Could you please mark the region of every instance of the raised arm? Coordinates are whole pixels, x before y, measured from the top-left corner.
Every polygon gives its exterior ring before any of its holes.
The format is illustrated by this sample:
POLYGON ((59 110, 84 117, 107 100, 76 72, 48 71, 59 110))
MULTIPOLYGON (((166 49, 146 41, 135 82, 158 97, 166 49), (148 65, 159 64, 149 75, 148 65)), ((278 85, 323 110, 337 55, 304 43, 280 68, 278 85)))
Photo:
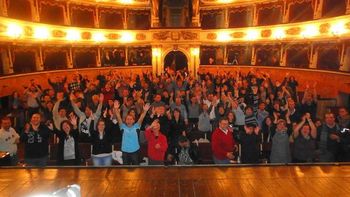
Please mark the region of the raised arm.
POLYGON ((310 113, 306 113, 306 119, 308 122, 311 130, 310 134, 313 139, 316 139, 317 137, 317 129, 311 118, 311 117, 310 113))
POLYGON ((71 104, 75 113, 79 116, 77 117, 80 117, 84 115, 84 111, 83 113, 75 103, 72 98, 73 96, 73 94, 71 94, 70 98, 71 104))
POLYGON ((293 137, 296 138, 298 137, 300 133, 300 129, 302 128, 306 121, 306 116, 305 114, 302 118, 302 121, 298 123, 294 129, 293 130, 293 137))
POLYGON ((96 118, 99 119, 100 115, 101 117, 102 112, 102 108, 104 99, 104 95, 101 93, 99 97, 99 103, 97 109, 95 113, 96 118))
POLYGON ((147 113, 151 106, 149 103, 145 104, 143 107, 143 111, 140 116, 139 120, 136 122, 140 125, 141 125, 143 121, 143 120, 145 117, 147 113))
POLYGON ((120 113, 120 104, 118 100, 115 100, 114 103, 113 109, 113 113, 114 113, 118 122, 119 127, 121 127, 123 123, 120 113))

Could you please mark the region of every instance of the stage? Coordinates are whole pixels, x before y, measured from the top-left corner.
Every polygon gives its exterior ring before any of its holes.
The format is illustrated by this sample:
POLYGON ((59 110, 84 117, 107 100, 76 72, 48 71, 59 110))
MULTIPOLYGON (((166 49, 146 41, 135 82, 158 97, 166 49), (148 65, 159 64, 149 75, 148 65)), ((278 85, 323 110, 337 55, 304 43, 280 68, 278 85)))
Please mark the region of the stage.
POLYGON ((170 196, 213 196, 222 197, 227 196, 231 197, 246 196, 337 196, 345 197, 350 195, 350 165, 329 165, 311 166, 305 165, 303 166, 229 166, 169 167, 131 167, 93 168, 89 167, 77 168, 47 168, 43 169, 3 168, 0 171, 0 196, 29 196, 35 194, 49 193, 66 186, 75 183, 80 185, 83 197, 89 196, 93 197, 110 196, 117 197, 126 196, 130 197, 135 196, 169 197, 170 196))

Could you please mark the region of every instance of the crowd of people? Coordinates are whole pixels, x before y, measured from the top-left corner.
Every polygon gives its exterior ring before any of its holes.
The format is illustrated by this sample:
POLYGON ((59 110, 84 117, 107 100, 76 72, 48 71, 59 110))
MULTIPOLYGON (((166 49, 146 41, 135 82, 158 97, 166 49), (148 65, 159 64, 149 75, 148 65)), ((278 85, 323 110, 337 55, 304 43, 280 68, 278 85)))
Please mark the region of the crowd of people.
POLYGON ((57 156, 57 165, 81 165, 82 158, 78 143, 92 143, 92 160, 94 165, 113 165, 113 144, 121 143, 122 165, 140 165, 140 148, 143 143, 147 144, 148 165, 188 165, 201 163, 202 156, 198 148, 198 142, 210 143, 214 164, 246 163, 253 164, 265 162, 278 163, 333 162, 350 160, 350 117, 348 108, 340 107, 338 113, 327 112, 323 117, 317 117, 317 84, 303 84, 303 93, 300 97, 298 89, 299 85, 296 79, 287 72, 283 81, 273 81, 268 73, 252 69, 246 74, 239 71, 224 73, 199 73, 197 78, 186 71, 166 71, 160 75, 150 73, 122 75, 116 71, 100 74, 93 78, 76 73, 68 80, 66 76, 49 79, 50 88, 44 90, 34 79, 23 92, 14 92, 9 101, 10 112, 1 119, 0 142, 0 150, 10 153, 13 165, 17 165, 17 143, 25 143, 25 164, 31 166, 43 166, 47 165, 49 151, 48 146, 53 138, 58 147, 57 156))

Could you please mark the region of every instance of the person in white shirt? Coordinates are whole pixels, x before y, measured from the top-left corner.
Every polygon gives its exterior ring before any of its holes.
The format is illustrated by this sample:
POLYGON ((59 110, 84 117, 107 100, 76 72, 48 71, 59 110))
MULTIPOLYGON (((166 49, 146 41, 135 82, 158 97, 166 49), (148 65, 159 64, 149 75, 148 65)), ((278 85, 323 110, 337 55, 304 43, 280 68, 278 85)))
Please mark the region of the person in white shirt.
POLYGON ((10 154, 11 158, 11 165, 17 165, 18 158, 17 157, 17 145, 19 142, 19 136, 18 134, 12 126, 11 121, 9 117, 3 117, 1 120, 0 139, 0 151, 8 152, 10 154))

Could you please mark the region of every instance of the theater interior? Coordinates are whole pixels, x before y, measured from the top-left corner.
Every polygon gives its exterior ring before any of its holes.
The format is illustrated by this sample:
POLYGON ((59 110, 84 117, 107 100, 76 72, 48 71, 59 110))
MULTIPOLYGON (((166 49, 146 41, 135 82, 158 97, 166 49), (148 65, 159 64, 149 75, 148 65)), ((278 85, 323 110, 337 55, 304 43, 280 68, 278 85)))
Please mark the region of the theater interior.
POLYGON ((350 196, 350 0, 0 0, 0 196, 234 196, 350 196), (106 156, 111 159, 109 165, 99 165, 96 160, 106 156), (70 127, 71 131, 65 132, 64 123, 70 127), (181 143, 189 142, 185 149, 181 143), (80 137, 85 132, 89 138, 80 137))

